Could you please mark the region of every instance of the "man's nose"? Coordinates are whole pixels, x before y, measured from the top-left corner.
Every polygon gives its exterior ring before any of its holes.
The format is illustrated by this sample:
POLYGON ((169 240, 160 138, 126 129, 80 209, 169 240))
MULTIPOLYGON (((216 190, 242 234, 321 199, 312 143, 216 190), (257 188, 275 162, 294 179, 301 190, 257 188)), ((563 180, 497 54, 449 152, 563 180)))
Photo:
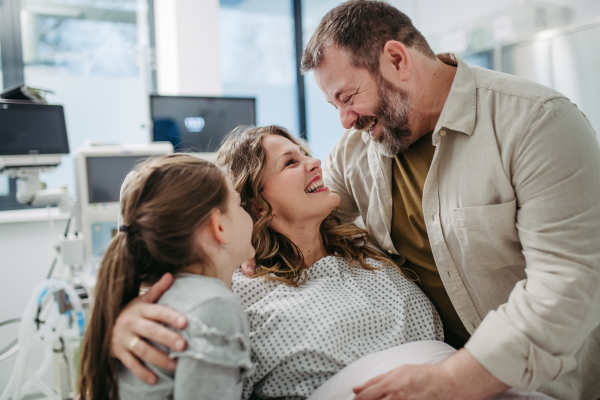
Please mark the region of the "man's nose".
POLYGON ((340 119, 342 124, 345 129, 349 129, 353 127, 356 122, 358 118, 358 114, 345 107, 341 107, 339 112, 340 114, 340 119))

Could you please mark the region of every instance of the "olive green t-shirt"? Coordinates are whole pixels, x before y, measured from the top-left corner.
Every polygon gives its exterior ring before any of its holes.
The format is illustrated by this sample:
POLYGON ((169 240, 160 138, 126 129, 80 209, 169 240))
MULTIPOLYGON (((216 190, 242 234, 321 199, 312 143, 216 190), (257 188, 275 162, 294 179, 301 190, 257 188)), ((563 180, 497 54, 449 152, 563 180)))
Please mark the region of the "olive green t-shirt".
POLYGON ((440 315, 444 326, 445 342, 456 348, 463 347, 470 335, 459 318, 442 282, 434 260, 426 228, 422 206, 423 190, 425 182, 433 157, 435 149, 432 143, 432 131, 413 144, 404 153, 397 154, 393 162, 392 173, 392 193, 393 209, 391 235, 392 241, 399 254, 406 258, 407 262, 405 266, 413 270, 420 279, 419 286, 430 299, 440 315))

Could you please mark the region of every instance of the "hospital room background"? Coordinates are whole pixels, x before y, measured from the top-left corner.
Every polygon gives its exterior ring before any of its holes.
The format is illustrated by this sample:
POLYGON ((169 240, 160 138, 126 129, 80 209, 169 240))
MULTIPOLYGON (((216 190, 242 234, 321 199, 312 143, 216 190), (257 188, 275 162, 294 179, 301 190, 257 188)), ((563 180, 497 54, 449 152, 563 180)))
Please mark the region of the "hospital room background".
MULTIPOLYGON (((303 76, 297 72, 302 49, 327 11, 343 2, 338 0, 3 0, 0 4, 0 91, 13 88, 12 95, 36 98, 40 93, 53 107, 0 100, 0 111, 18 113, 24 120, 48 117, 57 123, 47 131, 69 141, 49 165, 32 172, 56 197, 34 208, 18 200, 18 177, 2 157, 16 153, 0 153, 0 360, 0 392, 6 387, 22 350, 16 342, 21 318, 37 285, 50 274, 70 281, 82 291, 91 285, 102 252, 117 228, 118 196, 111 187, 119 186, 123 176, 140 157, 177 151, 192 151, 210 160, 227 130, 239 123, 254 125, 279 124, 305 140, 313 155, 323 161, 343 130, 335 109, 324 100, 311 72, 303 76)), ((467 63, 531 79, 564 93, 586 114, 596 132, 600 132, 600 0, 454 0, 388 0, 408 15, 436 52, 458 52, 467 63)), ((60 392, 60 398, 72 398, 72 360, 68 350, 54 354, 40 380, 60 392)), ((24 398, 45 398, 38 387, 31 384, 24 398)), ((30 353, 30 364, 37 366, 43 361, 44 350, 30 353)), ((3 136, 12 134, 0 112, 0 150, 3 136)))

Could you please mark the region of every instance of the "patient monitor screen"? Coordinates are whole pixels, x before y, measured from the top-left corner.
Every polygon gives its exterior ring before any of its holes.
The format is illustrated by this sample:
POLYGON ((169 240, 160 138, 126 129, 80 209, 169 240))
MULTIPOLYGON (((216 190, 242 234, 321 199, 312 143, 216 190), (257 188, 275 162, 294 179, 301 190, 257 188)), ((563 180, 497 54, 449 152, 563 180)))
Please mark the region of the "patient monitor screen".
POLYGON ((172 143, 176 151, 207 152, 214 152, 218 150, 224 136, 239 125, 255 125, 255 98, 203 97, 161 96, 151 96, 151 108, 153 123, 153 141, 168 141, 172 143))
POLYGON ((148 158, 148 156, 141 156, 119 156, 87 157, 87 173, 89 204, 95 203, 116 202, 120 201, 120 192, 121 186, 125 178, 134 168, 138 163, 148 158))
POLYGON ((62 106, 52 105, 8 103, 0 103, 0 155, 24 155, 47 154, 68 154, 69 150, 63 108, 62 106))

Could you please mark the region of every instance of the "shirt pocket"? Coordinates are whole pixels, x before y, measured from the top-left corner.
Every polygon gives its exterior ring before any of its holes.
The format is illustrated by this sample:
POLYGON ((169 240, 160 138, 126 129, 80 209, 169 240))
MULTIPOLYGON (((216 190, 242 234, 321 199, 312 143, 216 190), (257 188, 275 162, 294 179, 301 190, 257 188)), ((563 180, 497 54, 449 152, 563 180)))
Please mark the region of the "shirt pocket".
POLYGON ((509 202, 500 204, 459 208, 454 210, 454 219, 457 237, 462 249, 467 268, 477 276, 485 276, 503 268, 518 265, 526 265, 516 227, 516 199, 509 202))

